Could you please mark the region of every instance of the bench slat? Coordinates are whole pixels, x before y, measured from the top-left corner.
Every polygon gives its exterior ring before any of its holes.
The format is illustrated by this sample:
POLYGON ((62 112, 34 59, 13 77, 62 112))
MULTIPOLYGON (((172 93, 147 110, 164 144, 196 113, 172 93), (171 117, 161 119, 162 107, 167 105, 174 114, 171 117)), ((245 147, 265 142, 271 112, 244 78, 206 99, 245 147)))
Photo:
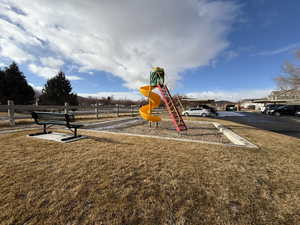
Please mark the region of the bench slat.
POLYGON ((42 125, 61 125, 66 126, 70 128, 78 128, 82 126, 83 125, 77 124, 71 124, 70 122, 74 121, 74 115, 70 114, 57 113, 43 112, 32 112, 32 118, 34 118, 36 123, 42 125))
POLYGON ((62 125, 66 126, 70 128, 78 128, 84 126, 80 124, 68 124, 64 122, 61 122, 61 123, 58 121, 39 121, 38 124, 41 125, 45 125, 43 124, 48 125, 62 125))
POLYGON ((82 137, 79 135, 78 137, 77 132, 77 128, 79 128, 83 126, 84 125, 69 123, 73 121, 74 121, 74 115, 58 113, 40 112, 32 112, 32 117, 35 121, 35 123, 39 125, 43 125, 43 133, 31 134, 31 136, 43 134, 48 134, 47 129, 47 125, 61 125, 66 127, 70 129, 73 133, 73 136, 71 137, 60 139, 63 141, 65 141, 80 137, 82 137), (71 129, 73 128, 74 130, 71 129))

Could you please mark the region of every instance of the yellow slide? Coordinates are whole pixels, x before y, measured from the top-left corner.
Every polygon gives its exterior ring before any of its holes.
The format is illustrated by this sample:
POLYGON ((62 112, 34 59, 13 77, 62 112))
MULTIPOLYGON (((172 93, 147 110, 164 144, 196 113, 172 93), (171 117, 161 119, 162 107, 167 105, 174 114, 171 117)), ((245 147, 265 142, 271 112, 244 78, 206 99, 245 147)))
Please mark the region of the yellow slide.
POLYGON ((150 113, 152 109, 158 107, 160 104, 161 99, 159 95, 151 91, 156 87, 146 86, 144 86, 139 89, 139 90, 145 97, 149 97, 150 104, 145 105, 141 107, 140 107, 139 111, 142 118, 149 121, 153 122, 157 122, 161 121, 161 118, 159 116, 155 116, 151 114, 150 113))

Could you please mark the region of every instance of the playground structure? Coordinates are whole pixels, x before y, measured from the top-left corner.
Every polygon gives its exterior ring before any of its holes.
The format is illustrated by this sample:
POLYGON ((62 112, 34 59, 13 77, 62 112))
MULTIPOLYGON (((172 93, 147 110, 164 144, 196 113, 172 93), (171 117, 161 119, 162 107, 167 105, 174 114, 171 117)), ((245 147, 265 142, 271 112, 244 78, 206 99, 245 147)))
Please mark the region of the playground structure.
POLYGON ((168 112, 169 116, 172 121, 175 128, 177 132, 186 131, 187 127, 177 107, 175 102, 170 93, 167 87, 164 83, 164 70, 156 66, 150 74, 150 85, 144 86, 139 89, 141 94, 148 98, 149 104, 142 106, 139 110, 141 117, 146 120, 152 122, 160 122, 161 118, 158 116, 152 115, 152 110, 160 105, 161 99, 162 98, 168 112), (157 87, 161 94, 161 97, 157 94, 151 91, 157 87))

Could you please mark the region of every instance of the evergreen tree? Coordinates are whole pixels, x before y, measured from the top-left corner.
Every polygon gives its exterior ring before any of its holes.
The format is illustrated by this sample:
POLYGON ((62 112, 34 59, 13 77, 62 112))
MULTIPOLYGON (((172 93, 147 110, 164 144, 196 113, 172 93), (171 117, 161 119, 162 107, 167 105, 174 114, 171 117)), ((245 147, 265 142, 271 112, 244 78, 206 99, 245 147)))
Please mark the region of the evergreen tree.
POLYGON ((28 84, 25 77, 21 71, 20 71, 18 66, 14 61, 9 67, 5 68, 4 73, 2 72, 0 77, 1 83, 2 94, 1 103, 3 104, 7 104, 7 100, 13 100, 15 104, 31 104, 34 102, 34 98, 35 94, 33 88, 29 85, 28 84))
POLYGON ((65 102, 67 102, 71 105, 78 105, 77 95, 73 93, 71 93, 72 89, 70 81, 66 79, 65 75, 61 70, 56 76, 48 80, 44 87, 42 91, 42 94, 39 99, 41 104, 50 105, 64 105, 65 102))

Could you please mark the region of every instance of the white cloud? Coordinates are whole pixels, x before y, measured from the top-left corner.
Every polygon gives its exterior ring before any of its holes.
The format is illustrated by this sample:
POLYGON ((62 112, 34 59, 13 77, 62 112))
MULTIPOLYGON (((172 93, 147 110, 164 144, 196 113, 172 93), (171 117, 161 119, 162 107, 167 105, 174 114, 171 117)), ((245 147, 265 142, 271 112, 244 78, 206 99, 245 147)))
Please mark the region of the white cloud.
MULTIPOLYGON (((29 45, 40 45, 40 41, 38 41, 38 39, 31 34, 23 30, 19 27, 18 26, 7 21, 3 19, 0 19, 0 36, 1 38, 6 40, 12 42, 29 45)), ((13 16, 16 14, 11 14, 9 13, 9 15, 13 16)), ((10 12, 11 11, 7 11, 5 12, 10 12)))
POLYGON ((42 57, 40 60, 43 65, 51 68, 57 68, 61 67, 64 63, 64 61, 62 61, 62 60, 51 57, 42 57))
POLYGON ((263 56, 270 55, 275 55, 286 52, 293 50, 299 49, 300 47, 300 43, 293 43, 295 44, 291 44, 277 49, 267 51, 263 51, 256 54, 254 55, 259 55, 263 56))
POLYGON ((250 90, 230 91, 211 91, 197 92, 189 93, 185 94, 187 97, 205 99, 225 100, 234 101, 238 101, 244 99, 251 99, 262 98, 266 97, 270 94, 273 89, 259 89, 255 90, 250 90))
MULTIPOLYGON (((186 93, 185 95, 186 97, 204 99, 226 100, 233 101, 238 101, 244 99, 253 99, 266 97, 270 94, 273 89, 258 89, 256 90, 251 90, 229 91, 210 91, 198 92, 186 93)), ((98 92, 96 93, 80 93, 78 94, 79 96, 100 98, 105 97, 112 96, 116 99, 122 99, 139 100, 144 98, 140 93, 136 92, 98 92)))
POLYGON ((105 97, 105 98, 109 97, 113 97, 115 99, 122 100, 126 99, 127 100, 134 100, 134 101, 142 99, 143 97, 142 95, 136 92, 99 92, 95 93, 80 93, 77 95, 84 97, 89 97, 100 98, 105 97))
MULTIPOLYGON (((39 66, 35 64, 30 64, 29 67, 30 70, 37 75, 43 77, 47 79, 54 77, 60 71, 62 66, 65 63, 62 60, 51 57, 42 57, 41 59, 40 57, 41 66, 39 66)), ((70 80, 81 80, 81 78, 77 76, 68 76, 66 77, 70 80)))
POLYGON ((22 49, 12 42, 9 41, 5 39, 1 39, 1 36, 0 39, 0 55, 6 57, 10 58, 14 61, 18 63, 22 63, 30 60, 34 60, 35 58, 31 55, 22 49))
POLYGON ((42 91, 43 87, 41 86, 37 86, 32 83, 29 83, 30 86, 32 86, 32 88, 38 91, 42 91))
POLYGON ((8 66, 8 65, 2 62, 0 62, 0 68, 3 68, 8 66))
MULTIPOLYGON (((35 64, 30 64, 28 67, 30 71, 31 71, 39 76, 40 76, 46 79, 49 79, 57 75, 59 71, 59 69, 58 68, 54 68, 42 66, 39 66, 35 64)), ((82 80, 82 78, 78 76, 72 75, 71 76, 67 76, 65 77, 69 80, 82 80)))
POLYGON ((82 78, 78 76, 67 76, 65 77, 69 80, 82 80, 82 78))
POLYGON ((38 66, 34 64, 31 64, 28 66, 31 71, 39 76, 46 78, 44 79, 49 79, 55 76, 60 71, 57 69, 55 69, 47 67, 42 66, 38 66))
MULTIPOLYGON (((92 1, 68 0, 63 1, 37 0, 28 1, 18 0, 6 0, 9 4, 21 9, 26 15, 18 14, 10 10, 3 10, 4 14, 12 21, 21 25, 26 31, 30 40, 22 40, 24 36, 17 38, 20 42, 28 42, 32 45, 40 46, 40 40, 47 43, 46 47, 60 57, 80 65, 79 71, 103 70, 111 73, 123 79, 127 87, 136 88, 148 82, 149 72, 152 66, 161 66, 165 68, 167 73, 167 81, 169 85, 174 86, 175 82, 180 79, 179 72, 189 68, 207 65, 229 45, 225 35, 231 30, 231 25, 238 12, 238 7, 234 1, 208 0, 152 0, 92 1)), ((1 2, 4 7, 8 7, 6 3, 1 2)))
MULTIPOLYGON (((37 38, 32 35, 33 34, 28 33, 19 27, 15 24, 9 22, 2 18, 0 18, 0 56, 3 56, 9 58, 14 61, 18 63, 22 63, 35 60, 35 57, 26 50, 25 51, 24 46, 36 45, 34 46, 41 45, 37 38)), ((5 2, 0 2, 0 11, 4 10, 3 12, 7 13, 7 17, 13 17, 17 14, 10 10, 9 6, 4 3, 5 2)))

